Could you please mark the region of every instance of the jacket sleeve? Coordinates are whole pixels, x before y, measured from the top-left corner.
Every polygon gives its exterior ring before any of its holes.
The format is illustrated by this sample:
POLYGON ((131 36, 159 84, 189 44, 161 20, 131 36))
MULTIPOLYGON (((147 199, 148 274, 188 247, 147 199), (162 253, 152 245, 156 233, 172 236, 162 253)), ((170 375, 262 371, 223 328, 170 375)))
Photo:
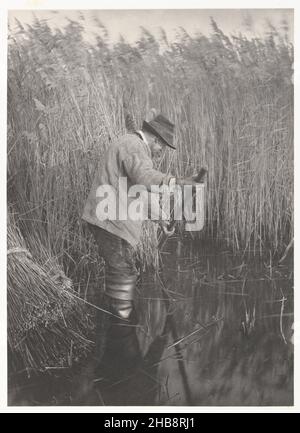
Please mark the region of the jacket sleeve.
POLYGON ((163 173, 153 168, 153 163, 150 157, 141 149, 132 151, 123 161, 124 168, 127 175, 130 179, 133 184, 137 184, 144 185, 149 192, 152 185, 156 185, 167 184, 172 176, 163 173))

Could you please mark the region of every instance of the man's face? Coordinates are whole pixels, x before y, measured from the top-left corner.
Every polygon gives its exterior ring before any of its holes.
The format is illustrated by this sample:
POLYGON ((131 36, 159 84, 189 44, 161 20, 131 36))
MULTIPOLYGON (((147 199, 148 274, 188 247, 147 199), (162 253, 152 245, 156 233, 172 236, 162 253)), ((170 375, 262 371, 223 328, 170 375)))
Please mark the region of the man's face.
POLYGON ((153 135, 152 134, 150 140, 148 140, 149 146, 151 150, 151 154, 152 158, 156 160, 161 158, 165 152, 166 148, 166 146, 162 140, 153 135))

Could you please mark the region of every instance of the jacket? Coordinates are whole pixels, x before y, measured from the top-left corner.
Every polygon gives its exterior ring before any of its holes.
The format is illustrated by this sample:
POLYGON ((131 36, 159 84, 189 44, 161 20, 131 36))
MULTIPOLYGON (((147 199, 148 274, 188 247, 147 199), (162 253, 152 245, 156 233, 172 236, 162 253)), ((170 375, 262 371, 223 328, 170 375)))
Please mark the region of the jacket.
POLYGON ((119 137, 110 144, 102 156, 98 164, 92 185, 83 209, 82 219, 89 223, 102 228, 124 239, 134 247, 140 242, 142 227, 143 220, 139 221, 132 219, 128 213, 128 208, 134 199, 127 196, 128 190, 134 185, 144 185, 149 192, 152 185, 161 185, 169 182, 171 176, 154 169, 149 146, 137 132, 119 137), (100 203, 103 198, 102 193, 99 197, 98 187, 102 185, 110 185, 116 192, 116 200, 117 210, 115 218, 103 219, 101 215, 100 203), (120 185, 119 178, 127 178, 127 185, 120 185), (125 219, 120 220, 119 214, 128 215, 125 219))

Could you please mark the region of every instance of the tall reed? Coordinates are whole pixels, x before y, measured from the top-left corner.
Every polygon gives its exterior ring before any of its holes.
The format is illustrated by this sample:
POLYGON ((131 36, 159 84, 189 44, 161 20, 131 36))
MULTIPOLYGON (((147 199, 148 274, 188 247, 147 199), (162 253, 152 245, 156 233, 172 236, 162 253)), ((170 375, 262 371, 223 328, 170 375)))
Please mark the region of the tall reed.
MULTIPOLYGON (((161 166, 182 177, 202 165, 208 166, 207 211, 207 235, 222 238, 235 249, 258 252, 266 248, 281 252, 293 237, 293 47, 284 35, 271 29, 265 38, 227 37, 213 20, 210 37, 200 35, 192 37, 183 29, 179 29, 177 41, 169 43, 163 33, 159 41, 145 29, 135 46, 122 39, 112 46, 105 28, 100 23, 96 44, 88 43, 83 37, 83 29, 79 23, 72 21, 63 30, 51 30, 45 21, 36 21, 26 28, 18 22, 18 32, 10 32, 8 65, 8 197, 24 232, 38 231, 42 245, 52 252, 71 274, 86 271, 96 256, 96 251, 80 219, 96 166, 96 162, 114 137, 125 132, 125 106, 139 126, 152 107, 162 111, 176 124, 176 153, 169 152, 161 166)), ((146 232, 144 250, 149 260, 153 237, 146 232)))

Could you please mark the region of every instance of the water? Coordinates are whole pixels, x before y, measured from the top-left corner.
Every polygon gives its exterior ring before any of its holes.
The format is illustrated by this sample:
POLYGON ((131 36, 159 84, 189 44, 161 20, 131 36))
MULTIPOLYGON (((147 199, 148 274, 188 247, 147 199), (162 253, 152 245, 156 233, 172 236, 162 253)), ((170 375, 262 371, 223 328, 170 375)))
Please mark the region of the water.
POLYGON ((92 362, 87 362, 84 367, 65 370, 57 370, 55 374, 38 376, 11 388, 10 397, 11 404, 59 405, 198 405, 210 406, 225 405, 275 405, 284 406, 293 404, 293 346, 291 342, 293 318, 293 295, 292 264, 275 265, 268 255, 263 259, 255 260, 232 255, 229 251, 209 246, 197 246, 174 239, 168 243, 162 256, 163 272, 158 275, 152 274, 143 275, 137 293, 139 326, 122 327, 118 333, 107 336, 106 350, 101 364, 96 372, 91 370, 92 362))

